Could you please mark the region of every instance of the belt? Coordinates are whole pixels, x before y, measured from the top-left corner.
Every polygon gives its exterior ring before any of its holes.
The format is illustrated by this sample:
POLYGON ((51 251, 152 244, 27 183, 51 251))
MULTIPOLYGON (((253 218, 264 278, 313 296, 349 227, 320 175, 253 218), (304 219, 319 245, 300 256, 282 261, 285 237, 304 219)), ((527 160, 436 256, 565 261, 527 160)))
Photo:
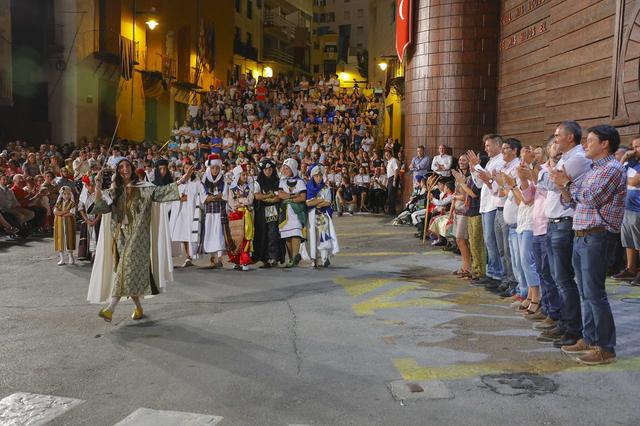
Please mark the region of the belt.
POLYGON ((497 211, 503 211, 504 209, 504 207, 497 207, 497 209, 496 207, 497 211))
POLYGON ((573 219, 573 217, 569 216, 566 216, 562 217, 553 219, 549 219, 549 223, 558 223, 566 221, 572 221, 573 219))
POLYGON ((595 227, 583 230, 576 230, 575 232, 575 236, 578 237, 584 237, 590 235, 606 232, 606 228, 603 226, 597 226, 599 227, 595 227))

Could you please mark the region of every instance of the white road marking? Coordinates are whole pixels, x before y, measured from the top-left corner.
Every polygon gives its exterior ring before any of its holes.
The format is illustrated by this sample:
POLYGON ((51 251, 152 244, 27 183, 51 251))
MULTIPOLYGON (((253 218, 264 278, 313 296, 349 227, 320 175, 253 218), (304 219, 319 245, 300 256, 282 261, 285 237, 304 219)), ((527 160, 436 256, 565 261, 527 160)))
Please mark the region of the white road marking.
POLYGON ((114 426, 210 426, 218 424, 224 417, 192 413, 174 411, 156 410, 144 408, 139 408, 114 426))
POLYGON ((67 411, 85 402, 84 400, 48 395, 44 395, 28 393, 15 393, 0 400, 0 424, 4 426, 37 426, 46 424, 67 411))

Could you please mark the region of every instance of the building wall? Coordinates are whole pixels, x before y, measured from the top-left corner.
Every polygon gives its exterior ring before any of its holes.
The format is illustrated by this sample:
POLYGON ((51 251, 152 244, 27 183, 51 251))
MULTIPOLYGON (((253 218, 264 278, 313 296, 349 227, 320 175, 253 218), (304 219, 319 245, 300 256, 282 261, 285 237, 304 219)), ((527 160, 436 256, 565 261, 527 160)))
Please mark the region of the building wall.
POLYGON ((368 38, 367 42, 369 53, 369 81, 375 84, 380 81, 384 84, 386 76, 386 71, 382 71, 378 65, 383 60, 388 62, 396 55, 395 50, 395 15, 392 8, 387 1, 369 0, 368 10, 369 14, 368 24, 369 28, 375 29, 384 28, 384 31, 373 30, 368 32, 368 38))
POLYGON ((554 0, 531 2, 504 0, 502 4, 500 55, 500 76, 498 98, 498 132, 519 138, 526 144, 541 145, 561 120, 576 119, 584 128, 599 123, 615 123, 628 140, 637 132, 640 119, 640 89, 638 79, 640 48, 639 3, 631 0, 588 0, 584 1, 554 0))
POLYGON ((413 48, 408 52, 405 73, 406 113, 405 142, 407 161, 415 154, 415 147, 424 144, 430 154, 436 153, 437 146, 442 143, 450 147, 455 155, 461 154, 465 149, 480 147, 482 135, 495 130, 496 68, 498 40, 498 5, 494 2, 479 0, 468 0, 463 2, 455 0, 423 0, 414 2, 415 27, 413 48))

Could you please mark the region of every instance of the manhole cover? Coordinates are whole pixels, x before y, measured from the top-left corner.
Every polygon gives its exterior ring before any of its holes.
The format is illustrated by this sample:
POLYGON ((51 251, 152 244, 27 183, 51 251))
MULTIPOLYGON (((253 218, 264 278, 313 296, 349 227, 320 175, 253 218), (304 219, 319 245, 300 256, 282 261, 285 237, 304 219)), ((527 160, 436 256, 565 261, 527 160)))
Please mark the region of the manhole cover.
POLYGON ((559 386, 551 379, 532 373, 505 373, 507 374, 486 375, 481 377, 482 383, 495 393, 502 395, 526 395, 531 397, 555 392, 559 386))

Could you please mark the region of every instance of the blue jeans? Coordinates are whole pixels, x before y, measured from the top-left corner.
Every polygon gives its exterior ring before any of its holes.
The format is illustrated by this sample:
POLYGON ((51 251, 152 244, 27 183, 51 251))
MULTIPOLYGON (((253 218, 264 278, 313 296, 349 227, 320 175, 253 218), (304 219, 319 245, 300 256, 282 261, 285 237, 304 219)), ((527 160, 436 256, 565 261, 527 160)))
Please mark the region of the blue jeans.
POLYGON ((494 225, 496 213, 496 210, 481 214, 483 234, 485 244, 487 251, 487 268, 486 275, 492 278, 500 280, 503 276, 503 272, 494 229, 494 225))
POLYGON ((572 229, 572 220, 566 220, 558 223, 549 223, 547 231, 548 243, 549 261, 551 269, 551 274, 557 286, 562 302, 560 328, 564 333, 573 337, 581 337, 582 325, 580 298, 577 286, 574 277, 575 275, 572 263, 573 243, 574 233, 572 229))
POLYGON ((557 321, 561 316, 561 302, 557 287, 551 275, 547 245, 547 235, 541 235, 533 236, 533 241, 532 245, 536 268, 541 286, 541 308, 543 313, 552 319, 557 321))
POLYGON ((508 237, 509 253, 511 261, 511 265, 514 276, 518 284, 517 290, 517 294, 522 297, 527 297, 527 288, 526 279, 521 265, 518 236, 515 225, 510 225, 508 228, 508 237))
POLYGON ((520 260, 520 267, 525 278, 527 288, 532 287, 540 287, 540 279, 536 269, 534 253, 533 252, 533 231, 526 230, 518 234, 518 241, 520 260))
POLYGON ((608 239, 606 231, 586 236, 575 238, 573 248, 573 265, 575 270, 579 293, 582 303, 583 336, 586 343, 600 347, 606 351, 613 352, 616 344, 616 334, 614 320, 608 300, 605 285, 606 275, 608 266, 607 261, 607 251, 608 239))

